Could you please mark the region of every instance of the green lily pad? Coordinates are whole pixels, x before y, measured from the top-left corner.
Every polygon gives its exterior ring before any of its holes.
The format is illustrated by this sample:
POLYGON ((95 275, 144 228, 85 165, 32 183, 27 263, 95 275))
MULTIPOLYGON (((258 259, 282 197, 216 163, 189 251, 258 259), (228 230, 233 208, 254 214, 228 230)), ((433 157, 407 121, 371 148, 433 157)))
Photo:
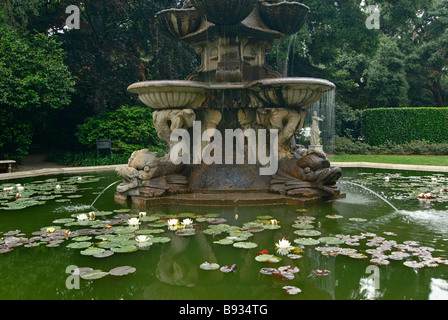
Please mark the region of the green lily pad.
POLYGON ((276 263, 281 261, 281 258, 273 255, 271 254, 263 254, 255 257, 255 260, 259 262, 276 263))
POLYGON ((128 246, 114 247, 110 249, 110 250, 116 253, 127 253, 134 252, 138 250, 137 246, 133 245, 126 245, 128 246))
POLYGON ((136 233, 139 235, 148 235, 153 234, 162 233, 165 231, 162 229, 139 229, 136 233))
POLYGON ((91 256, 97 254, 99 254, 105 251, 105 249, 92 247, 90 247, 86 249, 79 252, 83 255, 91 256))
POLYGON ((57 219, 53 221, 53 223, 60 224, 58 223, 63 224, 73 222, 76 220, 72 218, 60 218, 62 219, 57 219))
POLYGON ((230 239, 225 238, 223 239, 219 240, 212 242, 216 244, 226 245, 230 245, 234 243, 234 241, 230 239))
POLYGON ((253 242, 237 242, 233 244, 234 247, 239 248, 250 249, 255 248, 259 245, 253 242))
POLYGON ((316 245, 320 243, 320 241, 312 238, 299 238, 294 240, 295 243, 301 245, 316 245))
POLYGON ((115 276, 122 276, 130 274, 135 272, 136 270, 136 268, 129 266, 120 266, 122 267, 117 267, 110 270, 109 273, 110 275, 115 276))
POLYGON ((310 223, 302 222, 300 223, 296 223, 291 226, 295 228, 298 229, 312 229, 315 227, 310 223))
POLYGON ((84 249, 89 247, 93 245, 93 243, 91 242, 74 242, 67 245, 68 248, 77 249, 84 249))
POLYGON ((326 215, 327 218, 332 219, 339 219, 343 218, 343 216, 335 214, 331 215, 326 215))
POLYGON ((106 250, 102 252, 97 254, 94 254, 93 257, 98 258, 103 258, 108 257, 114 254, 114 252, 110 250, 106 250))
POLYGON ((279 229, 282 227, 278 224, 266 224, 262 227, 266 230, 274 230, 279 229))
POLYGON ((275 218, 269 215, 263 215, 261 216, 257 216, 257 219, 264 220, 270 220, 275 218))
POLYGON ((332 245, 343 244, 344 242, 344 241, 338 238, 334 237, 321 237, 323 238, 319 238, 319 241, 324 243, 332 245))
POLYGON ((90 236, 80 236, 73 238, 74 241, 83 242, 87 242, 87 241, 92 239, 92 237, 90 236))
POLYGON ((171 241, 172 240, 168 237, 154 237, 149 240, 153 243, 166 243, 171 241))
POLYGON ((299 236, 308 237, 317 236, 321 235, 321 232, 317 230, 301 229, 303 230, 297 230, 293 233, 299 236))
POLYGON ((93 271, 87 273, 83 273, 79 276, 83 279, 86 280, 94 280, 102 278, 108 275, 110 273, 99 270, 93 270, 93 271))

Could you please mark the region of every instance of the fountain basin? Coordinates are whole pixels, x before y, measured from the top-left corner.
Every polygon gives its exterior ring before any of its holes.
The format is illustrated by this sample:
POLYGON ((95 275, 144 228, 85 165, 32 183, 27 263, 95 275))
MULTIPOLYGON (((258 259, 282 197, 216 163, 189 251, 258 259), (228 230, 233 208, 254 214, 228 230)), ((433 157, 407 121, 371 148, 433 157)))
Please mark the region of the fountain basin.
POLYGON ((310 8, 303 4, 298 2, 286 2, 274 3, 260 2, 260 15, 263 22, 271 29, 279 31, 286 35, 291 35, 299 31, 305 23, 309 13, 310 8))
POLYGON ((323 79, 311 78, 276 78, 274 79, 265 79, 256 81, 249 83, 247 87, 249 88, 253 97, 260 102, 261 106, 266 107, 299 108, 304 108, 320 100, 326 91, 333 90, 336 86, 331 82, 323 79))
POLYGON ((152 108, 156 109, 187 108, 196 109, 201 107, 206 98, 206 92, 209 87, 205 84, 192 81, 183 81, 179 80, 169 81, 146 81, 133 84, 128 87, 128 92, 138 94, 139 98, 143 103, 152 108))
POLYGON ((169 34, 176 39, 179 39, 189 34, 195 32, 199 28, 201 21, 201 17, 199 13, 196 9, 192 8, 182 9, 177 9, 173 8, 160 11, 156 15, 156 22, 160 25, 162 29, 168 31, 169 34))

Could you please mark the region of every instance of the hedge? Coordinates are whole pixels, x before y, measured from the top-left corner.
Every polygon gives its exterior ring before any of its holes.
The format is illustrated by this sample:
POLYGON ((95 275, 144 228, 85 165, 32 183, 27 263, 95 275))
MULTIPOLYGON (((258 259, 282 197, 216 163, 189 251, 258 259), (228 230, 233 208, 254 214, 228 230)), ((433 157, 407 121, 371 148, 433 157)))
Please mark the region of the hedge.
POLYGON ((423 140, 432 143, 444 143, 448 142, 448 108, 441 108, 427 107, 425 108, 388 108, 368 109, 363 111, 361 121, 362 129, 362 134, 370 145, 376 146, 392 142, 398 144, 409 143, 413 141, 423 140))

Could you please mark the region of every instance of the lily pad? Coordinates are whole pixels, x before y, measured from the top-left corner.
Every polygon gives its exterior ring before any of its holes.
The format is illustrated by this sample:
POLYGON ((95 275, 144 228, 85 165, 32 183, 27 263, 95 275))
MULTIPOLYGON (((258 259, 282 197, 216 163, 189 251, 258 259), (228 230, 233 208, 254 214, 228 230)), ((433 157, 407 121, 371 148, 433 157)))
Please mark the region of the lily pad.
POLYGON ((92 239, 92 237, 90 236, 80 236, 73 238, 74 241, 83 242, 87 242, 87 241, 92 239))
POLYGON ((281 261, 281 258, 278 257, 271 254, 263 254, 255 257, 255 260, 259 262, 276 263, 281 261))
POLYGON ((79 252, 83 255, 92 256, 96 254, 99 254, 105 251, 105 249, 99 248, 91 247, 81 251, 79 252))
POLYGON ((110 256, 114 254, 114 252, 110 250, 106 250, 102 252, 97 254, 94 254, 93 257, 98 258, 105 258, 110 256))
POLYGON ((234 241, 231 239, 226 238, 219 240, 212 242, 216 244, 226 245, 230 245, 234 244, 234 241))
POLYGON ((299 288, 294 286, 285 286, 281 288, 284 289, 286 294, 293 295, 295 295, 302 292, 303 291, 299 288))
POLYGON ((308 237, 317 236, 321 235, 321 232, 317 230, 309 230, 306 229, 302 230, 297 230, 293 233, 299 236, 308 237))
POLYGON ((125 245, 127 246, 114 247, 110 249, 112 251, 116 253, 129 253, 137 251, 139 249, 134 245, 125 245))
POLYGON ((312 273, 317 276, 327 276, 330 272, 330 271, 326 269, 320 270, 322 269, 314 269, 316 270, 312 270, 312 273))
POLYGON ((237 268, 236 264, 231 265, 233 266, 224 266, 220 268, 221 271, 225 273, 235 272, 237 268))
POLYGON ((344 241, 338 238, 334 237, 324 237, 317 239, 321 242, 332 245, 343 244, 344 242, 344 241))
POLYGON ((80 277, 85 280, 94 280, 102 278, 108 275, 110 273, 100 270, 93 270, 93 271, 86 273, 81 274, 80 277))
POLYGON ((149 240, 153 243, 166 243, 171 241, 172 240, 168 237, 154 237, 149 240))
POLYGON ((321 242, 320 241, 312 238, 299 238, 294 240, 295 243, 301 245, 317 245, 321 242))
POLYGON ((122 266, 111 269, 109 272, 109 274, 113 276, 124 276, 135 272, 136 270, 136 268, 135 267, 127 266, 122 266))
POLYGON ((216 270, 220 268, 220 266, 216 263, 211 263, 205 262, 200 265, 200 267, 201 269, 206 270, 216 270))
POLYGON ((239 248, 250 249, 255 248, 259 245, 253 242, 237 242, 233 244, 233 247, 239 248))
POLYGON ((77 249, 84 249, 89 247, 93 245, 93 243, 91 242, 74 242, 67 245, 68 248, 77 249))

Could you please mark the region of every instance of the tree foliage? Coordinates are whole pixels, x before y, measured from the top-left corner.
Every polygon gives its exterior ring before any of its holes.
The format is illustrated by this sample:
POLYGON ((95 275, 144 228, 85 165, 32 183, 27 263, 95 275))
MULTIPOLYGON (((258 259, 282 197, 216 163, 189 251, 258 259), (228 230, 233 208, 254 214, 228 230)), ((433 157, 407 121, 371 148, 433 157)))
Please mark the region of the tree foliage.
MULTIPOLYGON (((21 29, 15 29, 10 24, 0 23, 0 30, 0 129, 0 157, 20 159, 26 152, 31 143, 34 131, 42 126, 48 113, 53 109, 60 109, 71 103, 70 95, 73 90, 74 84, 72 77, 63 60, 65 54, 53 37, 49 37, 45 34, 36 34, 26 33, 21 29)), ((5 11, 1 10, 1 21, 6 17, 5 11)))

